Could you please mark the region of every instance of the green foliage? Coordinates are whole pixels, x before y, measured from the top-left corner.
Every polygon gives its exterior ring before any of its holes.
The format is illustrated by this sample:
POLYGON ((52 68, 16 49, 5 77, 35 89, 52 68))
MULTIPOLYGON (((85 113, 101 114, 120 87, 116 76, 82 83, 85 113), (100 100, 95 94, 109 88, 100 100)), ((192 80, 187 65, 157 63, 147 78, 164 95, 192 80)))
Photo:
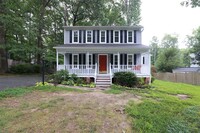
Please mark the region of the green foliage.
POLYGON ((159 42, 158 38, 155 36, 153 36, 151 41, 150 44, 150 52, 152 56, 151 57, 151 64, 154 65, 155 65, 155 63, 157 59, 159 51, 159 45, 158 47, 159 42))
POLYGON ((44 85, 43 84, 43 82, 37 82, 36 85, 37 88, 39 86, 49 86, 49 83, 45 82, 44 81, 44 85))
POLYGON ((17 65, 11 66, 10 71, 12 73, 20 74, 24 74, 25 72, 25 74, 30 73, 39 73, 40 71, 40 65, 32 64, 21 64, 17 65))
POLYGON ((181 55, 180 57, 179 52, 180 52, 177 45, 178 41, 178 40, 177 36, 175 36, 167 34, 167 35, 164 36, 161 43, 161 49, 159 51, 158 57, 156 61, 156 64, 155 65, 158 71, 165 72, 172 72, 172 69, 177 68, 175 67, 181 66, 181 55))
POLYGON ((200 7, 200 0, 185 0, 181 2, 181 5, 184 6, 190 6, 193 7, 191 8, 200 7))
POLYGON ((136 86, 137 82, 137 78, 135 74, 131 72, 117 72, 115 73, 114 74, 114 78, 115 84, 123 86, 132 87, 136 86))
POLYGON ((69 72, 66 70, 62 70, 58 71, 53 74, 48 76, 48 81, 56 84, 59 84, 63 81, 67 81, 69 78, 69 72))

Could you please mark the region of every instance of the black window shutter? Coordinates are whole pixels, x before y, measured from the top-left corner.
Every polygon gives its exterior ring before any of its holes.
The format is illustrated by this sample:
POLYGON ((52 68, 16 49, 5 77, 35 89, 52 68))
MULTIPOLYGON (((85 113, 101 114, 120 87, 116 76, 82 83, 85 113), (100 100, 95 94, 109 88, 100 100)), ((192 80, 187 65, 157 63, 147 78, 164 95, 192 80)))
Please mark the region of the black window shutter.
POLYGON ((95 43, 95 30, 93 30, 93 43, 95 43))
POLYGON ((82 32, 83 31, 79 30, 79 43, 83 43, 81 42, 82 40, 82 35, 81 37, 82 32))
POLYGON ((111 59, 110 59, 112 66, 113 64, 113 54, 111 54, 111 59))
POLYGON ((123 65, 123 54, 120 54, 120 65, 123 65))
POLYGON ((84 29, 83 34, 83 43, 86 43, 86 31, 84 29))
POLYGON ((124 42, 123 41, 123 30, 120 30, 120 43, 124 42))
POLYGON ((100 35, 99 30, 97 30, 97 43, 99 43, 100 35))
POLYGON ((72 54, 69 54, 69 64, 72 65, 72 54))
POLYGON ((111 43, 113 43, 113 30, 111 30, 111 43))
POLYGON ((124 57, 124 63, 127 64, 127 54, 125 54, 124 57))
POLYGON ((82 64, 82 58, 81 60, 82 54, 79 54, 79 64, 82 64))
POLYGON ((70 30, 70 37, 69 40, 70 38, 70 43, 72 43, 72 30, 70 30))
POLYGON ((137 32, 138 31, 134 30, 134 43, 137 43, 137 32))
POLYGON ((83 65, 87 64, 86 63, 86 54, 83 54, 83 65))
POLYGON ((136 65, 137 61, 137 56, 138 55, 134 54, 134 65, 136 65))
POLYGON ((127 43, 127 30, 124 30, 125 36, 124 41, 125 39, 125 43, 127 43))
POLYGON ((95 54, 93 54, 93 65, 95 65, 95 54))
POLYGON ((107 43, 109 43, 109 30, 105 31, 108 33, 106 33, 107 43))

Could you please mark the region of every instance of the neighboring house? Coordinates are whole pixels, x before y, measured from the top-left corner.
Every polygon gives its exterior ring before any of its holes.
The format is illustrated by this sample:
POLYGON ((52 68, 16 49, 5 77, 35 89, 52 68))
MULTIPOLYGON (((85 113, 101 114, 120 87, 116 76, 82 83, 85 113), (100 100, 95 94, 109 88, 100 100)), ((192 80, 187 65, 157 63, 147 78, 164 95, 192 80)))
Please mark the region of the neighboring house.
POLYGON ((64 26, 64 44, 55 47, 57 54, 57 70, 68 70, 70 74, 74 73, 81 77, 87 77, 94 78, 94 81, 98 86, 109 85, 112 83, 112 77, 115 72, 124 71, 129 71, 135 73, 139 77, 146 77, 150 80, 151 75, 150 68, 150 58, 149 47, 142 44, 142 39, 141 35, 143 28, 142 26, 64 26))
POLYGON ((190 67, 200 67, 198 64, 198 62, 195 57, 195 55, 196 54, 192 53, 189 55, 191 59, 190 60, 190 67))
POLYGON ((200 67, 187 67, 185 68, 177 68, 172 70, 174 74, 175 73, 189 73, 193 72, 198 73, 196 72, 200 73, 200 67))

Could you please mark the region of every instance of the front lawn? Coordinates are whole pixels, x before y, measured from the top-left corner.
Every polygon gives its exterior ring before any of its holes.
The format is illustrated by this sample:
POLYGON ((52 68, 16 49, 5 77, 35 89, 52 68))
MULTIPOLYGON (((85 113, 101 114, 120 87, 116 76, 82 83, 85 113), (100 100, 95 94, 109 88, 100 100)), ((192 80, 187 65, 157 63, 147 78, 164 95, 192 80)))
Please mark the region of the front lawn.
POLYGON ((200 86, 195 86, 186 84, 169 82, 156 80, 152 85, 152 89, 134 90, 128 92, 133 93, 142 96, 142 102, 138 103, 131 101, 126 107, 126 112, 132 119, 132 125, 133 131, 137 132, 156 133, 164 132, 175 133, 181 132, 183 133, 196 132, 200 132, 200 86))

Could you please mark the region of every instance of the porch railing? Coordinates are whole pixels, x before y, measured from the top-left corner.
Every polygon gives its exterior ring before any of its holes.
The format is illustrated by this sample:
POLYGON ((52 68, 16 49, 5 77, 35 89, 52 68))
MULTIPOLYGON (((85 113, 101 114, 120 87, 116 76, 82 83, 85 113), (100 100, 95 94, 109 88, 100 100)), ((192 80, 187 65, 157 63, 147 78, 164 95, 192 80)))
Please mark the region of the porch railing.
POLYGON ((58 65, 58 70, 68 70, 69 74, 77 74, 79 76, 95 76, 95 67, 96 69, 95 65, 58 65))
POLYGON ((119 65, 119 68, 118 65, 111 65, 111 67, 112 73, 124 71, 128 71, 132 72, 136 74, 141 73, 141 70, 143 66, 141 65, 119 65))

